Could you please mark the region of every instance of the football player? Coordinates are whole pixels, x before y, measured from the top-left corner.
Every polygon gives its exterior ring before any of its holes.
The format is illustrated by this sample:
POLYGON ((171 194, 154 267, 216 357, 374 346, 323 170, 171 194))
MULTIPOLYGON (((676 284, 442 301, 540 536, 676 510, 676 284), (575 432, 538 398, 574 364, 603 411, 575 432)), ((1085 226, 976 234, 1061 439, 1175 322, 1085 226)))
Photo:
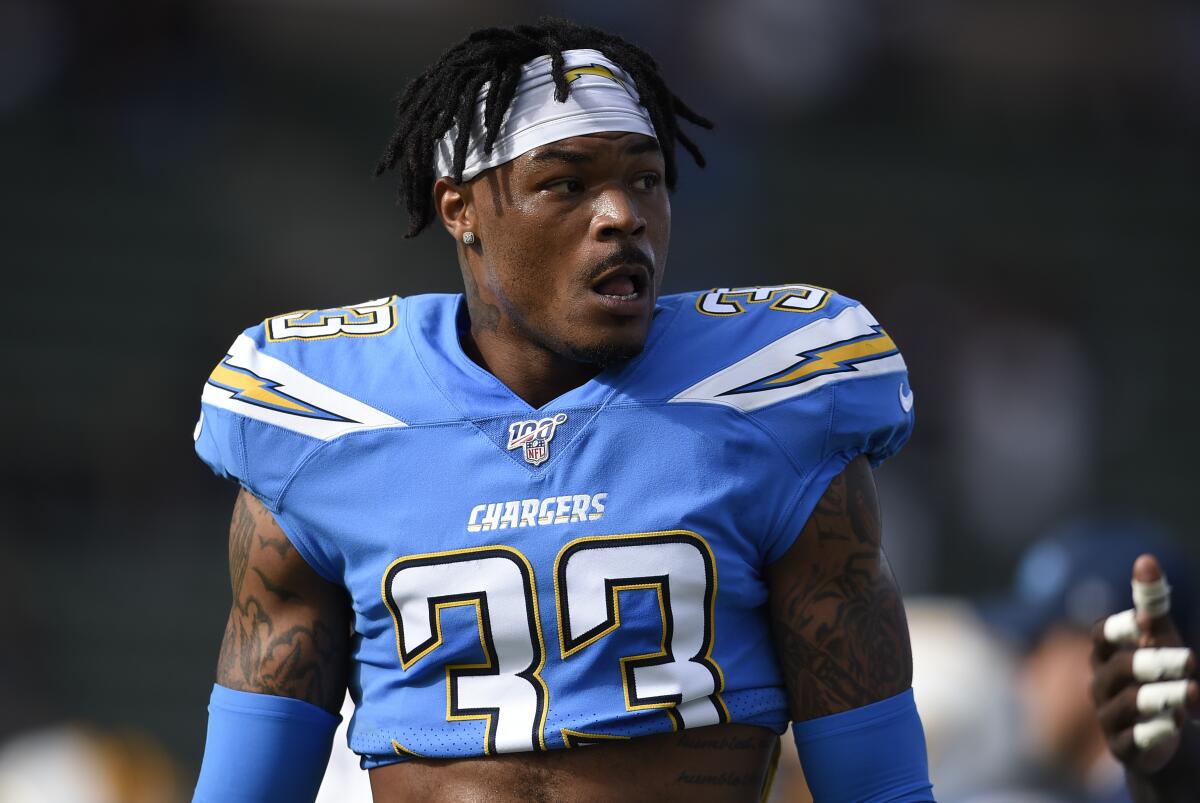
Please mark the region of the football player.
POLYGON ((669 241, 677 144, 703 165, 700 150, 679 125, 712 126, 669 90, 650 55, 617 37, 557 19, 535 25, 475 31, 408 85, 379 171, 397 170, 412 237, 436 221, 453 239, 466 293, 398 298, 272 317, 238 337, 205 384, 196 449, 213 470, 241 483, 228 542, 233 599, 209 709, 207 742, 196 801, 310 801, 320 780, 346 687, 357 704, 348 735, 380 801, 757 800, 764 794, 789 720, 817 800, 931 801, 921 723, 912 698, 910 645, 901 599, 885 557, 871 468, 898 450, 911 431, 913 399, 897 344, 861 304, 819 286, 732 287, 660 297, 669 241))
POLYGON ((1091 689, 1099 721, 1113 755, 1124 764, 1128 790, 1136 803, 1181 803, 1200 799, 1200 725, 1187 714, 1200 710, 1200 689, 1194 652, 1186 647, 1170 615, 1170 588, 1155 555, 1145 554, 1136 559, 1132 571, 1135 608, 1100 621, 1093 630, 1092 677, 1091 689))

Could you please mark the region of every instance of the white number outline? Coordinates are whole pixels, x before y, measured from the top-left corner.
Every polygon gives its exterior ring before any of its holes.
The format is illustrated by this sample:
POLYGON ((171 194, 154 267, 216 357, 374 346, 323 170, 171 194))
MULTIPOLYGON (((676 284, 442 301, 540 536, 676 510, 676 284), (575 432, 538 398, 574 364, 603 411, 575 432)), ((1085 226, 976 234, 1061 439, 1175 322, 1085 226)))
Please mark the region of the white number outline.
POLYGON ((531 563, 518 549, 497 545, 406 556, 394 560, 384 573, 381 588, 382 597, 394 623, 398 656, 405 671, 437 649, 443 642, 441 611, 446 608, 473 605, 476 610, 477 631, 486 661, 481 664, 445 664, 447 721, 485 720, 484 753, 488 755, 496 755, 495 721, 500 712, 498 708, 459 708, 457 698, 457 679, 464 676, 499 675, 491 627, 486 591, 425 598, 430 618, 430 638, 409 651, 404 648, 403 621, 397 604, 390 592, 394 576, 405 568, 498 558, 512 560, 522 577, 527 620, 532 633, 537 637, 529 639, 534 659, 527 668, 514 674, 530 683, 537 697, 537 713, 532 724, 532 744, 539 750, 546 751, 545 730, 549 707, 549 688, 540 674, 545 664, 546 653, 537 599, 536 582, 531 563))
POLYGON ((281 342, 293 340, 311 341, 332 339, 338 337, 374 337, 386 334, 395 328, 398 318, 395 306, 395 295, 343 307, 320 310, 310 309, 294 311, 266 319, 264 323, 267 342, 281 342), (317 322, 303 323, 295 322, 318 312, 322 313, 317 322), (363 321, 350 321, 351 315, 368 318, 363 321), (328 329, 332 322, 333 330, 328 329))
MULTIPOLYGON (((699 651, 685 660, 702 666, 713 676, 713 692, 706 696, 717 713, 717 724, 732 720, 722 696, 725 686, 724 673, 712 656, 715 639, 716 560, 710 545, 698 534, 687 529, 576 538, 562 547, 554 560, 554 587, 560 651, 565 660, 621 627, 619 592, 649 588, 656 592, 662 628, 659 651, 620 658, 625 707, 628 711, 663 710, 677 732, 686 726, 676 707, 682 702, 682 694, 654 697, 639 697, 635 671, 641 667, 677 662, 672 650, 674 617, 671 607, 669 574, 639 576, 605 580, 607 620, 579 635, 571 634, 566 573, 571 556, 590 548, 629 546, 633 548, 666 544, 685 544, 695 548, 704 563, 705 585, 702 602, 703 635, 699 651)), ((460 708, 457 701, 456 679, 468 675, 498 675, 486 591, 424 597, 430 621, 430 637, 410 650, 404 648, 403 619, 390 591, 394 577, 405 568, 498 558, 510 559, 521 573, 529 630, 537 636, 530 639, 534 660, 517 675, 533 685, 539 706, 532 727, 535 749, 546 750, 545 733, 549 708, 549 688, 540 674, 545 664, 546 653, 538 607, 536 581, 532 565, 522 552, 512 547, 495 545, 400 557, 389 565, 382 578, 381 595, 394 623, 397 654, 405 671, 435 651, 443 642, 441 611, 449 607, 474 606, 476 614, 477 632, 486 661, 481 664, 445 664, 447 721, 486 720, 484 755, 495 755, 495 722, 499 708, 460 708)), ((627 737, 562 729, 565 746, 627 737)), ((400 754, 400 744, 393 742, 394 749, 400 754)))
POLYGON ((670 606, 669 577, 665 575, 642 576, 605 580, 605 590, 607 615, 605 621, 579 635, 571 634, 567 582, 567 565, 573 555, 590 548, 621 546, 623 542, 632 547, 682 543, 695 547, 701 556, 705 569, 705 587, 702 610, 704 632, 700 650, 686 660, 700 665, 712 673, 714 692, 708 696, 717 714, 718 723, 730 722, 731 717, 722 697, 725 684, 723 672, 712 656, 715 638, 715 604, 717 581, 715 556, 706 540, 695 532, 683 530, 582 537, 565 544, 556 557, 554 573, 556 607, 560 652, 564 660, 621 628, 619 593, 626 590, 655 589, 662 625, 660 648, 657 652, 620 658, 622 681, 626 708, 630 711, 661 709, 669 716, 674 730, 684 729, 683 719, 676 709, 682 698, 680 694, 657 698, 641 697, 637 694, 635 670, 640 667, 677 662, 671 648, 674 616, 670 606))
POLYGON ((716 288, 697 297, 696 310, 702 314, 713 317, 729 317, 743 314, 747 309, 735 296, 742 296, 747 304, 759 304, 772 301, 769 309, 797 313, 812 313, 824 308, 834 293, 827 288, 812 285, 796 284, 738 288, 716 288))

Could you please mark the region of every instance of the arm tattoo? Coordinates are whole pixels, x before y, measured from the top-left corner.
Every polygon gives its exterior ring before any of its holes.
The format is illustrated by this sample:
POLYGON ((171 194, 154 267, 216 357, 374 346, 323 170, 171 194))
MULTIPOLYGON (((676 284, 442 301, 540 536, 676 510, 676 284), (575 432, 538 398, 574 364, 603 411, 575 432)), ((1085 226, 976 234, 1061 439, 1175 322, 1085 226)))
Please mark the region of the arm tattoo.
POLYGON ((231 585, 235 601, 241 591, 251 552, 251 544, 255 529, 255 520, 244 495, 238 494, 231 526, 229 546, 229 558, 231 585))
POLYGON ((280 601, 285 602, 292 599, 300 599, 300 595, 281 585, 276 584, 263 572, 257 567, 253 567, 253 571, 257 574, 266 590, 274 594, 280 601))
POLYGON ((270 538, 259 535, 257 539, 259 548, 264 549, 271 549, 280 555, 280 557, 288 557, 289 551, 293 549, 288 539, 270 538))
POLYGON ((328 590, 299 587, 289 579, 289 573, 301 558, 264 509, 254 510, 243 493, 239 495, 230 532, 230 567, 233 601, 218 661, 217 682, 231 689, 297 698, 336 711, 340 706, 345 688, 345 671, 348 654, 348 630, 339 626, 342 620, 324 621, 331 600, 328 590))
POLYGON ((776 652, 787 682, 794 720, 801 721, 858 707, 896 695, 911 686, 912 665, 910 645, 902 601, 882 548, 880 522, 872 475, 865 459, 860 458, 834 479, 792 549, 770 569, 771 602, 776 652))

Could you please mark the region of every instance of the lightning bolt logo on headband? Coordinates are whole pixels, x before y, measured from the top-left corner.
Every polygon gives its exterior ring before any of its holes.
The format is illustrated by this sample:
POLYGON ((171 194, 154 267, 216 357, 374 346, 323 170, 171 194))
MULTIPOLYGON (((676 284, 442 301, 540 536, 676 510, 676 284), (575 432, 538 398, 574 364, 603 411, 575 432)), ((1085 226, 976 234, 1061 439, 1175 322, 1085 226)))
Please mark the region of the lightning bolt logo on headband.
POLYGON ((568 83, 574 82, 583 75, 594 75, 609 79, 619 84, 624 87, 624 82, 608 68, 602 65, 590 64, 590 65, 578 67, 568 70, 563 74, 568 83))
POLYGON ((899 349, 889 335, 878 325, 871 327, 872 333, 797 354, 802 359, 783 370, 719 394, 723 396, 761 391, 792 386, 826 374, 856 371, 855 365, 867 361, 881 359, 899 353, 899 349))
POLYGON ((294 415, 325 420, 357 423, 289 395, 280 390, 281 383, 264 378, 246 369, 230 365, 231 355, 227 355, 214 369, 208 380, 209 384, 232 393, 234 398, 251 405, 294 415))
MULTIPOLYGON (((486 103, 490 85, 485 83, 478 92, 461 178, 467 182, 482 172, 512 160, 537 147, 572 137, 602 132, 624 132, 656 137, 648 111, 640 103, 635 86, 622 68, 598 51, 590 49, 563 50, 563 76, 571 86, 567 99, 558 102, 550 55, 540 56, 522 65, 512 102, 490 151, 484 151, 486 103), (578 80, 590 76, 606 80, 578 80)), ((458 129, 456 123, 443 135, 435 148, 434 161, 436 176, 452 176, 458 129)))

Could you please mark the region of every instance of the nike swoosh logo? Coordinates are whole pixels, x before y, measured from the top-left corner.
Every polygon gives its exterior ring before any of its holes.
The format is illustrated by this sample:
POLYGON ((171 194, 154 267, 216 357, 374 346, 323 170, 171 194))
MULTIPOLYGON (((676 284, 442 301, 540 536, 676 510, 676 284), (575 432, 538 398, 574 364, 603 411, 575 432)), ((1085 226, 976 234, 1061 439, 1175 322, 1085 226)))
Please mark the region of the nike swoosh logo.
POLYGON ((902 382, 899 388, 899 399, 901 407, 906 413, 912 410, 914 403, 914 393, 910 390, 906 391, 904 384, 902 382))

